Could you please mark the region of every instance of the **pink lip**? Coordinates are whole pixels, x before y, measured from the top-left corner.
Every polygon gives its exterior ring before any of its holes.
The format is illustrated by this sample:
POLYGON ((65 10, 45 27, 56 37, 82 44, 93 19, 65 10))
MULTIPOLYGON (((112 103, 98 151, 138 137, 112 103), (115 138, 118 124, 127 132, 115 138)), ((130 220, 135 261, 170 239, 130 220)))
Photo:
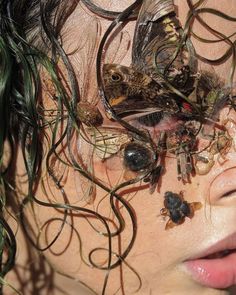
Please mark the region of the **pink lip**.
POLYGON ((203 253, 195 258, 189 260, 184 263, 188 270, 191 274, 194 280, 205 286, 213 288, 223 289, 227 288, 236 284, 236 237, 236 233, 219 242, 213 246, 209 248, 203 253), (209 259, 203 257, 205 257, 218 252, 224 251, 225 250, 235 250, 235 251, 222 258, 213 258, 209 259))

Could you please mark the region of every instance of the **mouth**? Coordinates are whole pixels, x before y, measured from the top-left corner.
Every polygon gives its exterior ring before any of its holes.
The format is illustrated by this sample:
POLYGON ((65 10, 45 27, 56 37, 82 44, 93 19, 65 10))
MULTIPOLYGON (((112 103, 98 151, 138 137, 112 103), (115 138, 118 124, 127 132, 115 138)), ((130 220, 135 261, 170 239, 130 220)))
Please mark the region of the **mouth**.
POLYGON ((236 284, 236 233, 211 247, 202 255, 196 258, 191 259, 184 262, 185 265, 192 278, 199 283, 208 287, 218 289, 225 289, 230 287, 236 284))
POLYGON ((208 255, 202 259, 217 259, 225 257, 233 253, 236 253, 236 249, 230 249, 232 250, 227 249, 225 250, 224 250, 210 254, 211 255, 208 255))

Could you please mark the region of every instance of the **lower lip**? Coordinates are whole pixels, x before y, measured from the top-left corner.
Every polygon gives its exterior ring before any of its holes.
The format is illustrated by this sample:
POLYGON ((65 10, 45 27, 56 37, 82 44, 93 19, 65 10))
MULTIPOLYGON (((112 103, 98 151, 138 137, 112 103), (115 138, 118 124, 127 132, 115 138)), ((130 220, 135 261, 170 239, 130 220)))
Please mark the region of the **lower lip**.
POLYGON ((212 259, 198 259, 190 261, 185 262, 185 265, 192 275, 194 280, 208 287, 214 288, 223 289, 227 288, 236 284, 236 252, 226 256, 222 258, 212 259))

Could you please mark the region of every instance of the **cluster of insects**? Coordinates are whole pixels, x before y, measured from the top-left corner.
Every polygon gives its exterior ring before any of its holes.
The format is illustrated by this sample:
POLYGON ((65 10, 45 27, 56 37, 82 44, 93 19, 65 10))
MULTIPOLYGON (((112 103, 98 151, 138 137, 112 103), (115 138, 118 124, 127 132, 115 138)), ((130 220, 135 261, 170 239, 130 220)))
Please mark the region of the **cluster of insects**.
MULTIPOLYGON (((97 155, 104 161, 115 155, 120 155, 123 160, 124 169, 132 172, 134 176, 150 184, 150 193, 153 193, 163 170, 161 159, 168 153, 176 157, 178 179, 183 182, 190 182, 191 176, 195 174, 207 174, 213 166, 216 158, 224 160, 232 144, 232 139, 224 127, 219 127, 219 111, 228 103, 230 95, 229 89, 224 90, 223 83, 215 74, 205 71, 199 72, 193 46, 188 36, 182 43, 183 31, 175 13, 175 8, 172 0, 167 0, 164 7, 162 1, 144 1, 143 5, 140 10, 135 30, 132 54, 132 65, 129 67, 118 64, 105 64, 102 69, 105 100, 105 111, 108 107, 108 119, 120 122, 126 122, 126 126, 133 128, 109 128, 101 127, 103 119, 97 108, 91 105, 79 104, 77 110, 80 121, 91 128, 90 132, 97 155), (199 140, 204 137, 207 129, 211 130, 207 137, 208 142, 207 147, 200 151, 198 149, 199 140), (143 130, 144 137, 135 131, 135 130, 143 130), (152 15, 146 13, 152 10, 152 15)), ((166 229, 183 223, 186 217, 192 218, 195 210, 200 209, 201 204, 197 202, 189 203, 183 199, 183 195, 170 192, 166 192, 164 198, 164 207, 161 211, 162 216, 169 216, 170 220, 167 222, 166 229)))

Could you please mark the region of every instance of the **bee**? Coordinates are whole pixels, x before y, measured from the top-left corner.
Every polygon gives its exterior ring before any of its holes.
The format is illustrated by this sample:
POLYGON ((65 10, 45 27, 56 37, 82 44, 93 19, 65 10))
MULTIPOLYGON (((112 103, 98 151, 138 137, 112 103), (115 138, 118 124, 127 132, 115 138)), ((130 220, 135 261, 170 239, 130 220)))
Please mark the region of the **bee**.
POLYGON ((160 209, 160 213, 162 216, 166 216, 170 217, 165 227, 165 230, 172 228, 177 225, 184 223, 185 219, 185 217, 192 218, 194 214, 195 211, 200 209, 203 205, 199 202, 195 202, 189 203, 183 199, 183 194, 181 191, 179 194, 171 192, 172 191, 167 191, 164 196, 164 208, 160 209))

